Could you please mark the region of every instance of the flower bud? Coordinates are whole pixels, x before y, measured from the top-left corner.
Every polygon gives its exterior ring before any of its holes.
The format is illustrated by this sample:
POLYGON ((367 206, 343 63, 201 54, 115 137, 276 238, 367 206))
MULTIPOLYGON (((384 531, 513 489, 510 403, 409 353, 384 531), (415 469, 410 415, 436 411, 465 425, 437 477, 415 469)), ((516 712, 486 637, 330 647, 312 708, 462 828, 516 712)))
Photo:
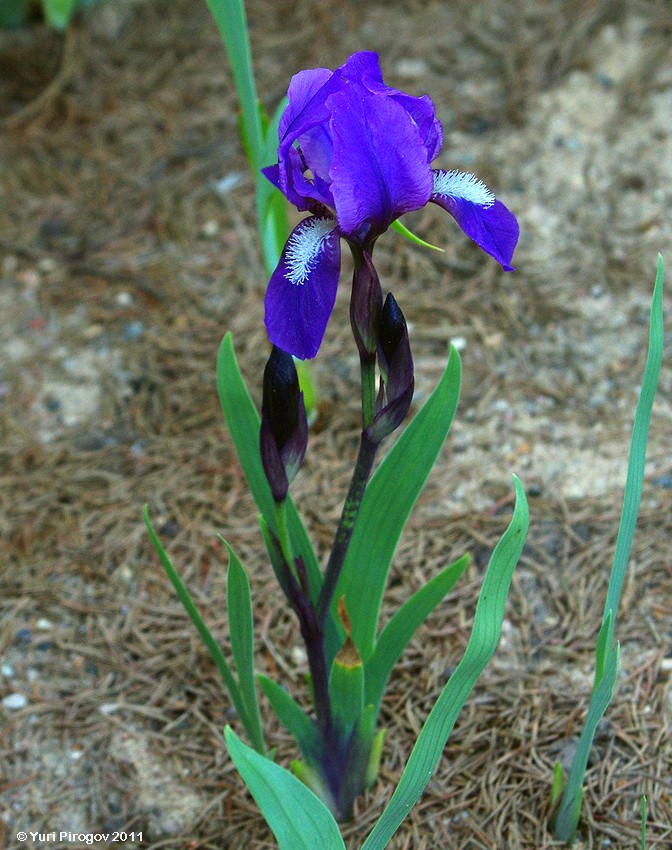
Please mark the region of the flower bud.
POLYGON ((350 307, 350 318, 354 336, 361 357, 365 359, 375 356, 382 305, 382 292, 378 275, 368 252, 362 251, 363 263, 354 269, 350 307))
POLYGON ((367 430, 369 437, 375 442, 379 442, 399 426, 408 412, 414 392, 414 369, 406 322, 402 312, 392 294, 388 293, 382 309, 378 332, 378 360, 385 390, 384 396, 380 395, 377 404, 378 411, 373 421, 367 430))
POLYGON ((283 501, 286 497, 289 486, 302 462, 306 451, 308 428, 305 407, 296 369, 292 356, 274 346, 264 371, 260 448, 262 464, 275 501, 283 501))

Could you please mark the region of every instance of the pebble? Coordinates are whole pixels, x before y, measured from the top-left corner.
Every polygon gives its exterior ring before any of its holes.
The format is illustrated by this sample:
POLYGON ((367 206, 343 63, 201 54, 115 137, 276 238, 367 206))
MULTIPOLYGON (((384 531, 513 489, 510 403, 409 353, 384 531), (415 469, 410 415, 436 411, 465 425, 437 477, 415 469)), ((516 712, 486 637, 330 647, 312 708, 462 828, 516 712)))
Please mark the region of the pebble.
POLYGON ((138 320, 130 322, 124 325, 122 334, 125 339, 131 340, 138 339, 144 334, 145 326, 143 322, 138 320))
POLYGON ((28 645, 32 640, 32 633, 30 629, 26 627, 18 630, 15 635, 15 642, 21 644, 28 645))
POLYGON ((16 710, 24 708, 27 704, 27 699, 24 695, 17 693, 13 693, 3 698, 2 703, 5 708, 11 710, 16 710))

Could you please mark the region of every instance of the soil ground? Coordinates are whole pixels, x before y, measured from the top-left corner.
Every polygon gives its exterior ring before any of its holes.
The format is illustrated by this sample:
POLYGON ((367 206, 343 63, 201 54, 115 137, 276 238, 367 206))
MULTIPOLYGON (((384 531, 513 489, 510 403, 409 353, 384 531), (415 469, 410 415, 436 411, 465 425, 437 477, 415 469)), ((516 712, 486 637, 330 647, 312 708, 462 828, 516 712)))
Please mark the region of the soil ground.
MULTIPOLYGON (((270 848, 274 840, 226 755, 221 728, 236 721, 213 666, 164 576, 140 520, 143 502, 215 634, 226 647, 224 534, 252 577, 259 665, 305 701, 305 660, 296 623, 282 607, 214 390, 214 363, 221 336, 231 329, 242 370, 257 401, 268 348, 262 320, 265 277, 257 249, 252 184, 238 143, 234 88, 219 38, 203 3, 122 0, 92 7, 63 37, 40 26, 0 34, 0 649, 1 847, 17 848, 17 831, 142 831, 145 848, 270 848)), ((406 224, 446 253, 423 252, 391 232, 378 242, 378 270, 408 316, 417 377, 416 410, 443 370, 450 338, 460 343, 465 377, 457 421, 399 546, 385 603, 384 619, 443 565, 468 550, 473 557, 467 576, 416 636, 393 678, 382 712, 388 735, 380 778, 343 831, 349 848, 358 848, 390 796, 420 726, 467 643, 479 584, 492 548, 511 514, 511 471, 520 474, 529 495, 532 521, 528 542, 515 575, 499 650, 471 696, 426 793, 389 845, 396 850, 554 847, 546 825, 553 764, 570 762, 585 714, 592 677, 592 650, 602 611, 624 483, 631 424, 644 365, 649 304, 658 251, 672 261, 672 19, 668 3, 540 0, 446 3, 249 0, 248 12, 259 92, 272 110, 297 69, 339 65, 356 49, 377 49, 388 83, 433 98, 447 134, 439 165, 476 172, 518 216, 522 232, 514 274, 504 274, 435 207, 409 216, 406 224)), ((616 695, 596 737, 586 781, 580 840, 588 848, 638 847, 640 796, 648 794, 648 848, 672 848, 672 457, 670 331, 654 414, 641 514, 618 620, 623 664, 616 695)), ((348 332, 348 286, 343 286, 313 373, 319 387, 319 415, 294 495, 321 556, 327 552, 352 465, 357 436, 358 360, 348 332)), ((262 710, 279 762, 287 765, 296 751, 264 702, 262 710)))

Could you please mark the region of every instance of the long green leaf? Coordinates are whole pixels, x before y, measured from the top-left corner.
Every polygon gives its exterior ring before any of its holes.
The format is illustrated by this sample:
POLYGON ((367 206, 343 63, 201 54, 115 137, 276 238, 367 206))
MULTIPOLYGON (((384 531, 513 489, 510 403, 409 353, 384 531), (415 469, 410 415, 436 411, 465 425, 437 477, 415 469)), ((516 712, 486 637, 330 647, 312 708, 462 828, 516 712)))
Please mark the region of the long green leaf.
POLYGON ((288 771, 261 756, 238 739, 228 725, 225 731, 226 744, 233 761, 257 803, 279 844, 279 850, 345 850, 345 846, 336 823, 326 806, 298 779, 288 771))
POLYGON ((66 29, 78 5, 78 0, 42 0, 46 19, 50 26, 60 30, 66 29))
MULTIPOLYGON (((217 366, 217 385, 221 406, 249 487, 256 504, 267 526, 274 534, 278 536, 275 503, 262 466, 259 445, 260 418, 243 380, 236 359, 230 331, 223 338, 218 355, 217 366)), ((307 573, 311 599, 317 602, 322 584, 322 576, 316 556, 304 526, 290 496, 287 497, 287 519, 294 554, 303 558, 307 573)), ((332 659, 341 642, 335 619, 330 615, 325 626, 325 643, 328 656, 332 659)))
POLYGON ((253 741, 256 749, 262 748, 260 752, 264 753, 263 744, 264 740, 260 717, 255 683, 254 662, 254 639, 252 607, 249 581, 242 565, 227 541, 219 535, 229 552, 229 564, 227 576, 227 606, 231 646, 241 694, 246 707, 246 712, 249 723, 255 730, 253 741))
MULTIPOLYGON (((278 263, 285 243, 289 234, 289 227, 286 200, 280 191, 259 171, 255 178, 255 193, 262 250, 266 272, 269 278, 278 263)), ((278 106, 271 122, 267 129, 262 154, 261 167, 270 165, 277 161, 278 137, 278 127, 281 116, 289 101, 285 97, 278 106)))
POLYGON ((298 743, 304 756, 309 759, 314 758, 319 755, 320 745, 320 738, 314 723, 287 691, 274 681, 260 674, 258 678, 260 686, 280 721, 295 739, 298 743))
POLYGON ((203 620, 188 591, 181 580, 153 528, 149 517, 148 508, 146 504, 143 510, 144 518, 151 540, 162 564, 179 598, 197 630, 219 671, 223 682, 229 692, 235 708, 253 745, 262 753, 266 750, 263 742, 256 739, 256 727, 248 716, 244 699, 230 667, 223 654, 221 649, 203 620))
POLYGON ((421 795, 432 776, 453 726, 471 690, 495 651, 499 639, 511 577, 523 547, 529 522, 529 515, 524 491, 519 480, 514 476, 516 503, 513 516, 506 531, 493 552, 478 600, 472 633, 463 657, 439 697, 424 725, 403 772, 400 781, 383 813, 364 843, 361 850, 382 850, 421 795))
POLYGON ((597 687, 593 690, 585 723, 573 761, 564 794, 554 822, 554 831, 557 838, 572 844, 575 835, 581 810, 583 791, 582 786, 591 747, 597 727, 613 697, 619 668, 620 654, 620 647, 618 643, 610 653, 603 676, 597 687))
POLYGON ((231 65, 235 86, 242 112, 243 142, 251 169, 255 175, 261 166, 263 139, 263 135, 253 71, 245 9, 243 0, 205 0, 220 32, 231 65))
POLYGON ((352 621, 352 638, 365 664, 373 652, 382 597, 395 549, 406 521, 446 438, 457 406, 460 385, 461 367, 458 351, 451 346, 449 360, 440 382, 423 407, 410 423, 374 474, 367 487, 334 597, 334 606, 343 595, 352 621))
POLYGON ((650 419, 662 362, 664 342, 663 313, 662 297, 664 274, 663 257, 659 255, 650 315, 649 345, 642 386, 635 414, 622 511, 604 612, 603 620, 612 611, 610 632, 607 646, 613 646, 615 623, 622 587, 629 558, 641 501, 650 419))
MULTIPOLYGON (((235 356, 231 335, 229 331, 225 336, 220 347, 217 364, 217 384, 221 405, 242 467, 252 495, 269 529, 278 536, 275 503, 261 463, 259 444, 260 418, 242 378, 235 356)), ((312 600, 317 601, 322 582, 321 572, 311 544, 302 522, 290 497, 288 497, 288 522, 294 554, 302 556, 307 570, 312 600)))
POLYGON ((441 571, 408 599, 385 626, 378 639, 373 653, 365 664, 365 704, 373 703, 377 714, 390 674, 394 666, 417 629, 434 609, 445 597, 465 571, 469 561, 469 556, 465 555, 441 571))
POLYGON ((555 834, 559 839, 571 843, 575 835, 581 810, 583 793, 582 786, 589 753, 597 724, 604 714, 613 696, 618 671, 619 647, 613 648, 615 636, 615 621, 637 521, 642 493, 650 419, 662 362, 664 343, 663 310, 662 299, 664 272, 663 258, 659 255, 650 316, 649 343, 643 380, 634 420, 622 510, 602 622, 596 645, 596 663, 594 683, 586 721, 572 765, 559 810, 553 823, 555 834))

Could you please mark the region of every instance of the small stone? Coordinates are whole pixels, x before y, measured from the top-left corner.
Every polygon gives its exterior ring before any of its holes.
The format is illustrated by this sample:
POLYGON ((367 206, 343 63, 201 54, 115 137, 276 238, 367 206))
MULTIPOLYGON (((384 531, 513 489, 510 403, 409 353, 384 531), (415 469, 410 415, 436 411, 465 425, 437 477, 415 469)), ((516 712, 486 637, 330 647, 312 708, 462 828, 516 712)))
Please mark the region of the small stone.
POLYGON ((0 666, 0 671, 5 678, 14 678, 14 669, 12 665, 8 663, 3 663, 1 667, 0 666))
POLYGON ((32 640, 32 633, 30 629, 26 627, 18 630, 15 635, 15 642, 19 644, 28 645, 32 640))
POLYGON ((143 335, 145 328, 143 321, 135 321, 129 322, 124 325, 122 333, 125 339, 132 340, 138 339, 143 335))
POLYGON ((306 651, 302 648, 297 646, 292 648, 291 655, 293 661, 296 666, 301 666, 305 664, 307 660, 306 651))
POLYGON ((18 710, 24 708, 27 704, 27 699, 24 695, 17 693, 13 693, 3 698, 2 703, 5 708, 11 710, 18 710))
POLYGON ((123 307, 127 307, 133 305, 133 297, 130 292, 124 291, 120 291, 115 297, 115 301, 118 306, 123 307))
POLYGON ((52 625, 51 621, 45 618, 41 618, 37 620, 35 625, 37 629, 44 631, 51 629, 52 625))

